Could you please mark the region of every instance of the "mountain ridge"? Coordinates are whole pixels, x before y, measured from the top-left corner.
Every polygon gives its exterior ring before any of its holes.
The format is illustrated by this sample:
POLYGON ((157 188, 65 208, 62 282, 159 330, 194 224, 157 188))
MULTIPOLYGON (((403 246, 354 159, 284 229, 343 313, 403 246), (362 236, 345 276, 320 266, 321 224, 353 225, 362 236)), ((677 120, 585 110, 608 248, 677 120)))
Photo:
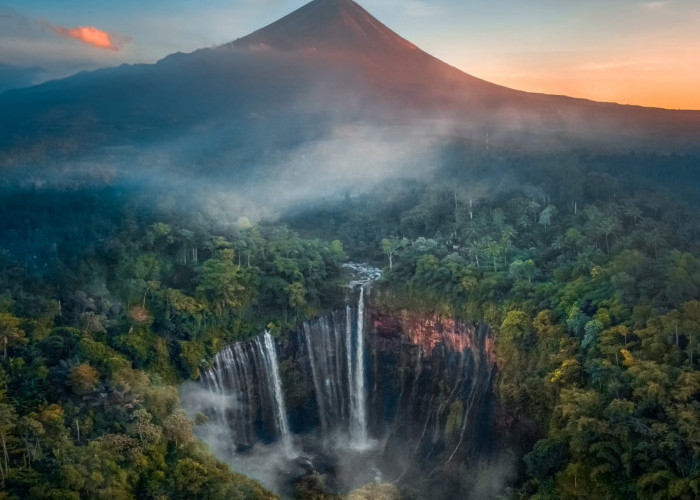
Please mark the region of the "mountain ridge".
MULTIPOLYGON (((700 111, 671 110, 600 102, 570 97, 520 91, 479 79, 430 55, 392 31, 352 0, 315 0, 279 20, 234 41, 220 46, 167 56, 156 63, 107 68, 0 94, 0 166, 10 167, 64 158, 73 161, 76 155, 100 155, 103 148, 127 150, 143 159, 143 148, 175 142, 179 151, 195 137, 203 144, 192 147, 197 160, 211 170, 230 164, 231 156, 242 162, 278 154, 292 146, 334 134, 334 130, 358 124, 385 127, 408 127, 426 137, 435 136, 439 141, 465 139, 481 143, 488 135, 491 144, 521 150, 561 150, 652 151, 664 153, 700 150, 700 111)), ((169 153, 170 161, 192 160, 169 153)))

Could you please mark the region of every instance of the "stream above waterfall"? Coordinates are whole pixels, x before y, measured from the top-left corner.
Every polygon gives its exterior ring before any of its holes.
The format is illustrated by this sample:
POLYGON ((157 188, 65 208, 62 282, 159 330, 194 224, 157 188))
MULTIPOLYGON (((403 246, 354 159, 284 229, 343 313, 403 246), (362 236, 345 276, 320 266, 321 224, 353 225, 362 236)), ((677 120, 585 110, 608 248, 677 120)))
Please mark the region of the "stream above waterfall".
POLYGON ((460 464, 497 440, 490 429, 491 387, 494 365, 487 329, 436 318, 411 318, 405 314, 385 313, 372 309, 372 282, 380 275, 378 269, 351 263, 353 278, 349 285, 348 305, 344 308, 303 323, 300 328, 274 340, 268 331, 258 337, 229 345, 219 353, 197 382, 184 385, 181 391, 183 405, 192 416, 204 412, 209 421, 195 430, 220 458, 230 463, 233 469, 259 479, 266 486, 283 495, 292 494, 295 482, 305 476, 319 473, 329 491, 343 492, 375 480, 411 483, 447 466, 460 464))

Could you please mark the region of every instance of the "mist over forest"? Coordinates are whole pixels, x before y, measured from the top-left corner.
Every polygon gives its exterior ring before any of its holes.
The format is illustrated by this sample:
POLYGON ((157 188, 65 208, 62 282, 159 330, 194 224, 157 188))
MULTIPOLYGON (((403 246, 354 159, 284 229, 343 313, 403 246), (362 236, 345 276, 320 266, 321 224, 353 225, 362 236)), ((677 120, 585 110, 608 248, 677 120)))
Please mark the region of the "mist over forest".
POLYGON ((700 360, 700 112, 661 110, 516 91, 475 78, 434 58, 387 28, 352 0, 316 0, 271 25, 225 45, 170 55, 154 64, 121 65, 0 93, 0 492, 2 498, 176 499, 207 498, 387 499, 520 498, 544 499, 693 498, 700 496, 700 360))

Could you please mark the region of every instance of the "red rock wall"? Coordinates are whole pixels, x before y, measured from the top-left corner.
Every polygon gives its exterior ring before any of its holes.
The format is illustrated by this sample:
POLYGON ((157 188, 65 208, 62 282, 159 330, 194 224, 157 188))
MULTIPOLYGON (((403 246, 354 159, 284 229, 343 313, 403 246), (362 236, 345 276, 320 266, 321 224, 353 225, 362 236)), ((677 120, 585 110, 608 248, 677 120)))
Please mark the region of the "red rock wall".
POLYGON ((455 351, 460 352, 466 349, 474 351, 483 350, 483 354, 490 360, 495 362, 495 356, 493 348, 493 339, 487 334, 484 339, 478 339, 475 327, 452 319, 432 315, 418 314, 404 310, 399 313, 389 314, 373 311, 371 315, 374 333, 386 341, 398 341, 402 339, 421 346, 424 356, 429 356, 437 345, 441 343, 455 351))

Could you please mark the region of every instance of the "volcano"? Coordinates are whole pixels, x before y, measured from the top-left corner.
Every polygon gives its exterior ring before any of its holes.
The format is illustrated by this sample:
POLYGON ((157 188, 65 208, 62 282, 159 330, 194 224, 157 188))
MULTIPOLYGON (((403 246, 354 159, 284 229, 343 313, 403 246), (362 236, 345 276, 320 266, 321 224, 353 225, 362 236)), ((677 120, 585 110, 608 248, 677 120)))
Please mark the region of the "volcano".
POLYGON ((315 0, 274 23, 225 45, 171 55, 154 64, 127 65, 89 72, 0 95, 0 165, 9 170, 50 164, 64 171, 66 166, 99 161, 148 167, 156 163, 185 171, 236 174, 240 179, 253 172, 274 173, 274 167, 259 169, 255 166, 279 164, 289 151, 340 132, 368 126, 394 130, 391 136, 410 141, 417 135, 442 141, 456 138, 513 150, 536 151, 568 150, 682 152, 697 151, 700 140, 700 112, 667 110, 613 104, 512 90, 471 76, 431 56, 389 29, 352 0, 315 0))
POLYGON ((363 53, 375 57, 379 55, 399 57, 405 57, 411 54, 424 54, 418 48, 389 29, 356 3, 350 0, 315 0, 266 27, 234 41, 231 45, 241 47, 266 46, 281 50, 332 50, 340 52, 363 53))
POLYGON ((268 49, 295 54, 305 54, 325 61, 329 64, 341 64, 346 67, 354 67, 374 89, 381 89, 383 96, 393 95, 400 106, 415 106, 423 108, 439 108, 441 104, 452 106, 457 101, 470 101, 474 105, 477 100, 485 104, 502 102, 509 97, 521 96, 525 94, 481 80, 458 70, 435 58, 400 36, 380 22, 359 5, 351 0, 315 0, 280 20, 247 36, 234 41, 228 46, 252 49, 268 49))

